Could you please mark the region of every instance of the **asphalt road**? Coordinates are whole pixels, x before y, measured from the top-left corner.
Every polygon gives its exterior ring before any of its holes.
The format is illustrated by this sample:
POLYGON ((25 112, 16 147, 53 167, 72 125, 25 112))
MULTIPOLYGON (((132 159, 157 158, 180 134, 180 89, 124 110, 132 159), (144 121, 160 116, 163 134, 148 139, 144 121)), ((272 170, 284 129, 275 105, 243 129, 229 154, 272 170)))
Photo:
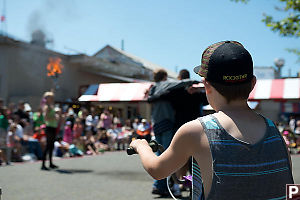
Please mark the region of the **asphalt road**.
MULTIPOLYGON (((138 156, 127 156, 125 152, 109 152, 96 156, 86 156, 82 158, 76 158, 55 160, 55 164, 59 165, 59 170, 42 171, 40 169, 41 162, 26 163, 0 167, 0 186, 3 192, 1 200, 91 200, 144 200, 157 199, 158 197, 151 194, 152 183, 152 179, 144 170, 139 161, 138 156)), ((300 156, 292 156, 295 183, 300 183, 300 156)))

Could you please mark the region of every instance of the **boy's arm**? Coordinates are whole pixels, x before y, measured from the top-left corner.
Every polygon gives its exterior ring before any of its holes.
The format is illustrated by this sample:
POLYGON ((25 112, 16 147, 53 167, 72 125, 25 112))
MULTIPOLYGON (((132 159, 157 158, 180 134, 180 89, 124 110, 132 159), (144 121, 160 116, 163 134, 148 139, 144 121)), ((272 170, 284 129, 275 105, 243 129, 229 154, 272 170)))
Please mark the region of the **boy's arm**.
POLYGON ((190 156, 193 156, 196 149, 199 151, 200 138, 202 126, 194 120, 184 125, 178 130, 173 139, 168 149, 159 156, 157 156, 153 153, 146 140, 134 140, 130 145, 139 153, 143 166, 148 173, 155 179, 162 179, 168 176, 184 165, 188 160, 190 156))

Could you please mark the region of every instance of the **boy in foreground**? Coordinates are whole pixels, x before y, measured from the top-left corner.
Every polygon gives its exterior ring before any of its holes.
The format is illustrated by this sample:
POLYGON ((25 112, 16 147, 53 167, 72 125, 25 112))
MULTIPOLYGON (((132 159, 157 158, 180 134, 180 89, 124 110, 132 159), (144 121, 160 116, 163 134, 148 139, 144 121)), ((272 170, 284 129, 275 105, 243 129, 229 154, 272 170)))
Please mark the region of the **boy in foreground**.
POLYGON ((185 123, 176 133, 168 149, 158 157, 153 153, 146 140, 135 140, 130 144, 139 154, 145 170, 155 179, 162 179, 173 173, 184 165, 191 155, 198 164, 194 163, 195 169, 199 167, 201 174, 194 170, 193 177, 193 199, 229 199, 233 200, 248 199, 285 199, 285 186, 293 183, 290 158, 283 140, 280 134, 272 121, 252 111, 247 104, 247 99, 256 82, 256 78, 253 74, 253 62, 250 54, 241 44, 235 41, 226 41, 212 44, 203 52, 201 64, 193 70, 203 78, 208 101, 217 113, 185 123))

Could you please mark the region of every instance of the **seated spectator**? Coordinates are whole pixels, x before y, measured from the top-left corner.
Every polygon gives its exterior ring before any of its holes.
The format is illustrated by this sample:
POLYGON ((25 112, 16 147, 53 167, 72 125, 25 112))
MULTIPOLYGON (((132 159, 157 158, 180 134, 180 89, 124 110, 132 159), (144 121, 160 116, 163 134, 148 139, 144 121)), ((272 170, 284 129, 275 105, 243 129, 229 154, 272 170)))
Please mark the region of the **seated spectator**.
POLYGON ((107 132, 104 128, 100 128, 102 129, 98 129, 97 134, 97 140, 95 144, 96 148, 98 148, 100 152, 111 150, 109 148, 108 141, 109 143, 109 136, 107 132))
POLYGON ((85 144, 86 136, 81 136, 77 139, 75 139, 74 138, 73 143, 80 151, 85 152, 86 152, 86 146, 85 144))
POLYGON ((80 118, 76 118, 73 128, 73 133, 74 139, 79 139, 83 132, 83 126, 81 122, 80 118))
POLYGON ((132 136, 134 132, 134 130, 132 126, 131 121, 132 120, 128 119, 125 121, 125 125, 122 127, 122 131, 124 134, 125 139, 126 137, 126 141, 125 141, 129 147, 129 145, 132 139, 132 136))
POLYGON ((83 156, 83 152, 74 145, 76 144, 72 144, 70 145, 69 146, 69 153, 71 157, 76 156, 83 156))
POLYGON ((43 151, 45 149, 46 145, 46 135, 45 130, 46 126, 47 125, 43 124, 39 127, 35 127, 33 136, 32 137, 37 140, 38 140, 43 151))
POLYGON ((65 125, 67 114, 61 111, 63 110, 59 107, 55 107, 54 109, 56 118, 58 121, 56 122, 58 122, 56 130, 56 135, 60 137, 63 137, 65 125))
POLYGON ((33 136, 33 132, 29 129, 31 129, 30 123, 25 119, 20 120, 19 117, 16 117, 15 119, 16 127, 15 138, 16 138, 15 142, 17 146, 21 145, 20 153, 22 154, 25 153, 30 153, 35 154, 35 155, 39 160, 42 159, 42 150, 40 144, 37 139, 35 139, 31 136, 33 136), (23 127, 20 125, 23 124, 23 127), (25 129, 25 133, 24 131, 25 129))
POLYGON ((91 109, 90 113, 86 118, 86 129, 88 130, 92 130, 94 136, 95 135, 97 134, 97 126, 99 122, 99 117, 96 112, 96 109, 93 107, 91 107, 91 109))
POLYGON ((94 136, 93 137, 93 133, 90 129, 90 131, 87 131, 86 134, 86 138, 85 142, 86 152, 87 155, 96 155, 98 154, 98 150, 96 146, 95 147, 96 140, 94 136))
POLYGON ((294 133, 300 137, 300 120, 297 120, 296 123, 296 127, 294 133))
POLYGON ((18 125, 16 124, 11 124, 9 128, 9 130, 7 136, 7 145, 9 152, 10 156, 6 159, 10 159, 14 161, 18 162, 22 161, 21 157, 22 149, 21 140, 19 136, 17 134, 18 129, 18 125), (12 156, 11 154, 12 152, 12 156))
POLYGON ((64 132, 63 141, 69 143, 67 144, 72 144, 73 137, 72 128, 71 129, 72 124, 71 121, 66 121, 66 126, 65 124, 64 132))
POLYGON ((112 124, 110 129, 107 130, 107 133, 109 137, 109 147, 111 150, 115 150, 115 147, 117 143, 117 150, 119 150, 120 144, 122 139, 118 137, 121 132, 121 128, 119 128, 118 129, 117 124, 112 124))
MULTIPOLYGON (((20 120, 24 119, 29 122, 30 120, 28 113, 25 110, 25 103, 24 101, 20 101, 18 105, 18 108, 16 112, 14 113, 16 117, 17 116, 20 120)), ((20 122, 20 126, 21 124, 23 128, 24 127, 24 123, 23 125, 21 120, 20 122)))
POLYGON ((300 147, 300 120, 297 120, 296 123, 296 127, 294 132, 295 134, 297 147, 300 147))
POLYGON ((137 134, 137 139, 146 139, 149 143, 151 139, 151 135, 152 129, 150 125, 147 121, 146 119, 142 119, 141 123, 139 124, 136 132, 137 134))
POLYGON ((117 125, 118 132, 117 141, 117 149, 120 150, 120 149, 125 150, 126 146, 129 146, 129 142, 130 143, 133 131, 133 128, 131 127, 131 123, 130 119, 128 119, 123 127, 120 128, 118 124, 117 125))
POLYGON ((33 135, 33 129, 34 131, 33 127, 30 122, 25 119, 23 119, 21 120, 23 125, 24 125, 23 130, 23 138, 26 137, 32 137, 33 135))
POLYGON ((121 116, 121 110, 118 110, 116 114, 113 118, 113 124, 117 124, 117 127, 120 128, 121 128, 123 124, 123 120, 121 116))
POLYGON ((78 156, 82 156, 83 154, 83 152, 77 148, 75 144, 70 144, 70 145, 66 142, 64 142, 62 137, 59 136, 55 142, 54 145, 54 150, 53 152, 54 156, 59 157, 66 157, 71 156, 69 157, 78 156))
POLYGON ((85 151, 85 144, 84 139, 85 141, 85 136, 82 136, 84 131, 84 127, 82 123, 80 118, 78 116, 75 120, 75 122, 73 128, 73 143, 79 150, 84 151, 85 151))
POLYGON ((278 127, 279 132, 283 132, 285 127, 283 123, 282 122, 278 122, 277 125, 277 129, 278 127))
POLYGON ((110 129, 112 124, 113 124, 112 121, 113 120, 112 117, 111 113, 106 109, 105 109, 103 113, 100 116, 99 122, 98 123, 97 128, 105 128, 106 130, 110 129))
POLYGON ((66 118, 66 121, 70 121, 71 123, 71 127, 72 129, 75 122, 75 116, 76 118, 74 110, 71 108, 69 108, 68 111, 66 118))
POLYGON ((139 118, 135 118, 132 124, 132 126, 134 130, 135 131, 136 131, 138 126, 140 123, 139 118))
POLYGON ((285 130, 284 132, 283 130, 282 136, 286 144, 289 151, 290 151, 290 147, 291 143, 289 137, 289 131, 285 130))
POLYGON ((25 119, 21 119, 23 126, 24 124, 23 131, 23 136, 21 139, 21 143, 24 148, 25 152, 23 153, 30 153, 35 154, 35 155, 40 161, 42 158, 42 149, 40 144, 38 140, 33 137, 33 128, 29 122, 25 119))
POLYGON ((63 141, 62 137, 58 136, 60 137, 57 137, 57 139, 54 143, 54 148, 53 152, 54 156, 59 157, 64 157, 69 151, 69 145, 68 143, 63 141))

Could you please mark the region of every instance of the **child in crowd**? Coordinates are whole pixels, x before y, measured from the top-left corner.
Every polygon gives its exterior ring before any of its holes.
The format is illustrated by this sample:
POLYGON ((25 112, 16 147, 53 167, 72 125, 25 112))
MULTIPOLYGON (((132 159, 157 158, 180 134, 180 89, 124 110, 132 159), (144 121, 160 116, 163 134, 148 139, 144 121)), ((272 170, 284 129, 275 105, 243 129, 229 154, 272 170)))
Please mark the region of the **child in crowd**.
POLYGON ((73 136, 71 125, 71 121, 66 121, 66 126, 65 124, 64 132, 63 141, 69 143, 67 144, 72 144, 73 136))
POLYGON ((124 133, 126 140, 127 146, 129 146, 130 142, 131 142, 134 131, 134 128, 133 130, 132 124, 130 119, 128 119, 125 121, 125 125, 122 128, 122 132, 124 133))
POLYGON ((76 118, 73 128, 73 133, 74 139, 79 139, 83 132, 83 126, 81 122, 80 118, 76 118))
POLYGON ((98 128, 97 135, 97 140, 95 144, 95 145, 100 152, 111 150, 109 148, 108 141, 109 143, 109 136, 107 132, 104 128, 100 128, 99 130, 98 128))
POLYGON ((297 147, 300 147, 300 120, 297 120, 296 123, 296 127, 294 132, 296 137, 296 141, 297 147))
POLYGON ((290 151, 290 147, 292 144, 289 136, 290 134, 291 133, 287 130, 285 130, 282 132, 282 136, 289 151, 290 151))
POLYGON ((69 147, 70 145, 66 142, 64 142, 62 137, 60 136, 58 136, 56 141, 54 143, 54 152, 53 150, 54 156, 59 157, 64 157, 69 151, 69 147))
POLYGON ((86 153, 89 155, 96 155, 98 154, 98 150, 96 146, 95 147, 96 140, 94 136, 93 137, 93 133, 92 130, 88 130, 90 131, 87 131, 86 136, 85 145, 86 149, 86 153))
POLYGON ((135 131, 136 131, 138 126, 140 123, 140 122, 139 118, 135 118, 132 124, 132 126, 134 130, 135 131))
POLYGON ((46 145, 46 135, 45 130, 46 126, 47 125, 43 124, 41 125, 39 126, 41 127, 35 127, 34 130, 33 138, 38 140, 43 151, 45 149, 46 145))
POLYGON ((146 139, 149 143, 151 139, 151 135, 152 129, 150 125, 147 121, 146 119, 142 119, 140 124, 138 126, 136 131, 137 135, 137 138, 140 139, 146 139))
POLYGON ((118 136, 121 131, 120 128, 117 127, 117 124, 111 124, 110 128, 107 131, 107 133, 109 137, 109 144, 108 142, 110 150, 115 150, 115 144, 118 143, 118 136))
POLYGON ((272 121, 253 111, 247 104, 247 99, 256 82, 256 78, 253 74, 253 62, 250 54, 241 44, 235 41, 224 41, 209 46, 202 55, 201 65, 193 70, 202 77, 208 101, 216 113, 202 117, 184 124, 176 133, 170 145, 163 154, 157 156, 153 153, 146 140, 135 140, 130 144, 139 154, 145 170, 156 179, 162 179, 173 173, 185 164, 192 155, 195 161, 193 165, 193 188, 192 199, 229 199, 233 200, 248 199, 284 199, 286 194, 286 184, 293 184, 290 158, 284 140, 272 121))
POLYGON ((7 159, 7 162, 11 162, 10 161, 12 157, 11 153, 12 154, 13 153, 14 160, 19 161, 21 161, 21 154, 22 146, 20 142, 20 138, 16 135, 17 127, 17 125, 15 124, 11 124, 11 127, 10 125, 9 130, 7 136, 7 147, 8 155, 6 159, 7 159))

